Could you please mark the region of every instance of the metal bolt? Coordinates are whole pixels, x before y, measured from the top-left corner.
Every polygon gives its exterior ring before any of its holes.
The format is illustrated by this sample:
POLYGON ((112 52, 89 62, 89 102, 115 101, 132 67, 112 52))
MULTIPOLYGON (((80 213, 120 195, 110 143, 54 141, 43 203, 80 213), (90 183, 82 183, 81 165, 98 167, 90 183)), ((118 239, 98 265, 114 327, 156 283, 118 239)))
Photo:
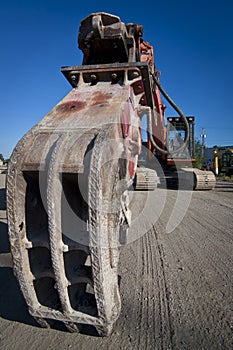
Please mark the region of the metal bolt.
POLYGON ((139 72, 135 71, 133 71, 132 74, 132 78, 136 78, 139 77, 139 72))
POLYGON ((116 73, 112 73, 112 75, 111 75, 113 80, 116 80, 118 76, 117 75, 116 73))
POLYGON ((92 82, 96 81, 97 80, 97 76, 95 74, 91 74, 90 79, 92 82))

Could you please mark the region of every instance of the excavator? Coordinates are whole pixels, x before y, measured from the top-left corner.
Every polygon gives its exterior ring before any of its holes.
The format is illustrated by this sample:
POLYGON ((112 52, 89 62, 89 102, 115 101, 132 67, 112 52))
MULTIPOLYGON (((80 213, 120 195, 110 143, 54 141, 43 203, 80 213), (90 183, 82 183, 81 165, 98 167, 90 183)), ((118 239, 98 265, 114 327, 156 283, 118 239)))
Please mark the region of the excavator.
POLYGON ((7 206, 9 233, 14 271, 30 313, 42 327, 53 327, 54 323, 59 322, 71 332, 77 332, 87 325, 94 326, 100 336, 108 336, 120 314, 121 305, 118 270, 119 246, 125 243, 131 220, 129 204, 129 190, 156 190, 159 176, 154 168, 148 165, 155 158, 172 174, 190 174, 197 188, 206 189, 213 188, 215 180, 211 173, 198 171, 185 167, 191 158, 187 147, 193 144, 190 140, 190 129, 193 119, 186 117, 166 93, 160 83, 159 74, 155 69, 153 47, 142 39, 143 27, 137 24, 124 24, 118 16, 101 12, 91 14, 81 21, 77 43, 83 54, 82 66, 61 67, 61 71, 72 87, 71 91, 40 121, 23 136, 14 149, 9 163, 7 181, 7 206), (180 115, 168 121, 169 129, 164 121, 165 106, 162 101, 161 93, 180 115), (147 141, 145 146, 142 137, 142 118, 147 120, 147 141), (183 142, 175 146, 175 127, 183 142), (174 164, 183 164, 178 170, 173 171, 174 164), (173 142, 167 139, 168 134, 173 138, 173 142), (141 154, 146 154, 146 160, 141 158, 141 154))
POLYGON ((233 173, 233 149, 231 148, 223 147, 219 147, 214 150, 215 169, 215 173, 217 167, 219 174, 224 174, 228 176, 231 176, 233 173), (217 166, 216 168, 216 164, 217 162, 217 166))

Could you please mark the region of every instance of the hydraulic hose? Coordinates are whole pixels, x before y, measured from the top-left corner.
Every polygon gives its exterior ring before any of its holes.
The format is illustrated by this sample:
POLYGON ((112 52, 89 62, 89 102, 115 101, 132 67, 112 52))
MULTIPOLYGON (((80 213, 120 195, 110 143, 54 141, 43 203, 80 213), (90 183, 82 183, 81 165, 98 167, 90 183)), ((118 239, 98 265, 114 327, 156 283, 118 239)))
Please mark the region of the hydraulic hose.
POLYGON ((179 115, 183 121, 185 125, 186 129, 186 134, 184 142, 180 147, 173 151, 167 150, 165 150, 158 146, 153 137, 152 128, 152 124, 151 111, 148 116, 149 120, 149 130, 150 140, 155 148, 159 151, 164 154, 174 154, 179 152, 185 148, 189 140, 189 125, 187 120, 184 114, 181 110, 170 97, 162 87, 155 73, 149 72, 152 76, 154 82, 164 97, 179 115))

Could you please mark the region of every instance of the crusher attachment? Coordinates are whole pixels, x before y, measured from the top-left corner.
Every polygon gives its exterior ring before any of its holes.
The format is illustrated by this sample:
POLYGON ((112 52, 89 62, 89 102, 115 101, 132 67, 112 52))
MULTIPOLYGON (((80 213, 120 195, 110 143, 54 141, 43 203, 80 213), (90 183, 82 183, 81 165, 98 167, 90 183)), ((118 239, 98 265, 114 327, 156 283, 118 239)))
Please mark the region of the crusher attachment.
POLYGON ((15 274, 18 280, 30 313, 42 327, 49 327, 54 321, 60 321, 71 331, 78 331, 82 324, 94 325, 101 336, 109 335, 115 322, 119 316, 121 305, 118 282, 118 264, 120 237, 124 240, 130 221, 128 190, 135 176, 137 164, 137 158, 141 148, 140 119, 138 111, 141 106, 151 106, 152 100, 148 62, 135 62, 137 53, 137 41, 141 34, 141 26, 123 24, 118 17, 98 12, 89 16, 81 22, 79 36, 79 46, 84 53, 83 66, 62 67, 62 72, 73 87, 66 97, 61 101, 19 141, 12 154, 9 165, 7 184, 7 195, 9 234, 15 274))

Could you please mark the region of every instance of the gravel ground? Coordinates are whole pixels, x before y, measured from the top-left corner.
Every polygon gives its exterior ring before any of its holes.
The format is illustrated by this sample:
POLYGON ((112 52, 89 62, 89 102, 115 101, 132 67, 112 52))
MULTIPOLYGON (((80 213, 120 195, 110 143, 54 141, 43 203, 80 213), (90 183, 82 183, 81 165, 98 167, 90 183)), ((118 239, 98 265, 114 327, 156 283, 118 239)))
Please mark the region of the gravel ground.
MULTIPOLYGON (((108 338, 100 338, 94 335, 77 334, 51 329, 41 329, 29 315, 18 285, 13 275, 7 229, 5 194, 5 176, 1 174, 0 181, 0 349, 30 349, 115 349, 165 349, 207 349, 215 350, 232 349, 232 269, 233 183, 219 182, 215 190, 207 192, 193 192, 191 198, 189 193, 157 189, 148 199, 148 210, 144 211, 140 219, 141 226, 136 222, 130 234, 139 237, 142 231, 148 231, 144 235, 121 249, 120 269, 121 281, 122 313, 115 325, 113 334, 108 338)), ((135 219, 140 212, 143 194, 139 193, 134 199, 133 209, 135 219)))

